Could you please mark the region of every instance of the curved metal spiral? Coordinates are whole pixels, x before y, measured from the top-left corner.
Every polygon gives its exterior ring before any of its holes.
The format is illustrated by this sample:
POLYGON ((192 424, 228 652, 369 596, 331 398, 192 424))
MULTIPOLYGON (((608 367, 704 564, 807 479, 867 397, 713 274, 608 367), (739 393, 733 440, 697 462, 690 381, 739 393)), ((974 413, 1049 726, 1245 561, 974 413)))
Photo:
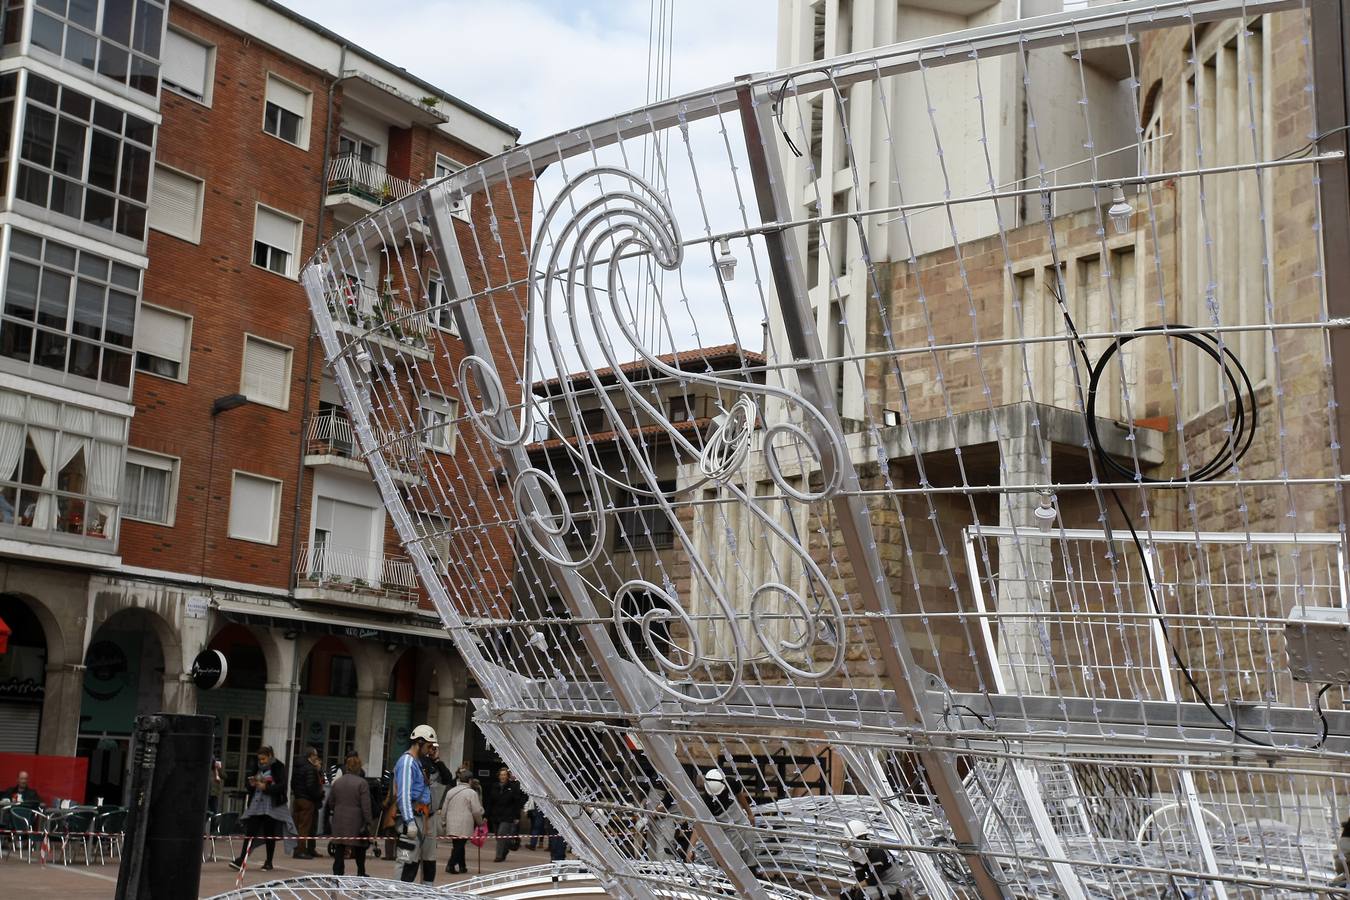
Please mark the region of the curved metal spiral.
MULTIPOLYGON (((729 480, 748 458, 759 411, 754 396, 773 398, 797 408, 812 428, 778 424, 765 433, 768 439, 784 433, 799 441, 825 476, 821 490, 806 493, 792 486, 783 475, 773 448, 766 445, 767 467, 774 482, 791 499, 802 503, 827 498, 839 488, 839 461, 846 452, 818 409, 787 389, 678 369, 646 346, 622 301, 626 295, 619 262, 632 258, 647 258, 665 270, 678 270, 684 256, 678 225, 665 198, 637 175, 616 167, 595 167, 574 177, 554 200, 539 224, 539 234, 551 236, 548 252, 538 243, 531 254, 534 285, 542 297, 529 308, 541 314, 555 371, 568 370, 564 348, 575 350, 591 383, 599 387, 602 367, 629 409, 643 421, 658 425, 682 455, 697 459, 703 480, 721 483, 796 558, 822 601, 813 609, 790 587, 774 585, 791 597, 792 618, 801 624, 796 639, 787 642, 765 631, 759 619, 751 624, 765 654, 752 654, 732 603, 698 552, 628 427, 615 428, 615 440, 636 464, 633 491, 652 500, 658 513, 672 521, 676 541, 690 560, 691 576, 710 597, 718 619, 731 631, 731 654, 715 657, 706 654, 691 621, 664 589, 643 588, 650 596, 662 599, 686 626, 689 659, 674 660, 653 645, 650 627, 664 617, 645 614, 637 624, 658 671, 646 671, 662 689, 675 693, 668 680, 714 664, 728 664, 732 675, 724 690, 704 702, 717 702, 739 686, 742 668, 754 656, 765 655, 800 678, 819 679, 836 672, 844 656, 837 639, 827 665, 818 670, 789 663, 783 651, 811 654, 808 646, 824 632, 843 633, 843 612, 825 577, 804 547, 729 480), (615 341, 633 349, 646 371, 681 382, 704 384, 738 397, 702 446, 696 445, 628 378, 615 341), (582 190, 599 188, 593 197, 579 199, 582 190), (823 612, 831 619, 828 629, 819 621, 823 612), (562 316, 555 315, 555 299, 561 302, 562 316), (591 346, 598 346, 600 359, 593 359, 591 346), (624 187, 604 185, 618 179, 624 187)), ((577 437, 576 459, 594 509, 602 508, 598 482, 606 477, 592 462, 590 438, 574 393, 564 390, 563 397, 577 437)), ((598 540, 580 560, 556 555, 558 526, 541 528, 543 516, 520 506, 527 539, 551 562, 574 568, 595 560, 598 540)), ((611 390, 595 391, 607 421, 623 422, 611 390)), ((623 617, 621 600, 638 588, 630 581, 614 596, 616 624, 623 617)), ((619 630, 624 648, 635 661, 639 656, 623 628, 619 630)), ((556 482, 549 489, 560 496, 556 482)))

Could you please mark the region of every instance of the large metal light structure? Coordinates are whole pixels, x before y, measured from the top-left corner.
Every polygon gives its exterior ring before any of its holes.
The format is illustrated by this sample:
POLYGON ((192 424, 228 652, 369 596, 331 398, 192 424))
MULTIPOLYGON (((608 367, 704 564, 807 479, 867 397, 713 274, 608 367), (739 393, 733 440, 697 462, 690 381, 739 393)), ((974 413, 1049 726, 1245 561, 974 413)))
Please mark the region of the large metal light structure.
POLYGON ((919 897, 1307 897, 1329 890, 1339 823, 1350 815, 1350 727, 1345 685, 1297 682, 1294 608, 1347 616, 1342 395, 1333 353, 1350 285, 1333 282, 1350 230, 1350 207, 1332 191, 1345 160, 1328 141, 1300 148, 1262 131, 1260 84, 1284 101, 1289 133, 1329 134, 1346 123, 1339 49, 1322 49, 1336 4, 1175 0, 1089 8, 852 54, 696 92, 498 155, 386 207, 326 243, 303 273, 319 332, 365 456, 432 603, 484 693, 474 718, 609 896, 832 896, 854 881, 846 823, 863 821, 919 897), (378 267, 391 293, 378 319, 339 315, 347 273, 378 267), (1025 131, 1026 178, 1000 169, 1005 107, 1055 126, 1025 131), (1174 137, 1147 137, 1160 172, 1121 170, 1144 145, 1140 109, 1161 102, 1174 137), (455 441, 430 443, 427 395, 453 400, 455 441), (1118 188, 1136 198, 1123 234, 1095 199, 1118 188), (868 140, 854 139, 845 107, 874 102, 868 140), (1052 131, 1072 137, 1082 157, 1054 157, 1052 131), (1046 107, 1066 84, 1083 95, 1070 111, 1046 107), (701 772, 723 771, 731 790, 708 791, 701 772), (1138 136, 1123 149, 1097 145, 1119 134, 1138 136), (741 279, 721 263, 734 242, 741 279))

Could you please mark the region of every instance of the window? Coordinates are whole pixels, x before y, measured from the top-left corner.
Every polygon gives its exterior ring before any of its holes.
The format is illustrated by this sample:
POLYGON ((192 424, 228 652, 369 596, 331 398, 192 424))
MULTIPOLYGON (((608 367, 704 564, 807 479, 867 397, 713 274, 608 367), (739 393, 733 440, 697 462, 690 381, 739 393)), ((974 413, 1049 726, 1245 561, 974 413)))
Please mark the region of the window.
POLYGON ((11 233, 8 267, 3 287, 4 303, 0 321, 0 357, 124 388, 130 386, 135 310, 141 282, 141 271, 98 255, 15 229, 11 233))
POLYGON ((251 335, 245 335, 241 387, 241 392, 251 401, 282 409, 288 408, 292 350, 288 347, 258 338, 251 335))
POLYGON ((154 126, 149 122, 30 73, 28 79, 16 198, 139 241, 144 240, 154 126))
POLYGON ((172 526, 173 521, 179 461, 175 458, 133 449, 128 449, 122 492, 123 516, 142 521, 172 526))
POLYGON ((457 414, 457 400, 437 395, 428 394, 421 397, 419 429, 423 446, 441 452, 453 452, 454 444, 454 420, 457 414))
POLYGON ((308 138, 307 121, 311 94, 272 75, 268 75, 267 79, 263 131, 302 148, 307 148, 308 138))
POLYGON ((686 394, 682 393, 668 399, 668 418, 671 423, 677 424, 689 421, 694 418, 693 408, 694 399, 686 394))
POLYGON ((267 544, 276 544, 281 490, 281 481, 235 470, 233 477, 228 528, 228 536, 235 539, 267 544))
POLYGON ((165 16, 163 0, 40 0, 34 10, 31 37, 34 45, 137 91, 154 96, 158 91, 159 61, 165 16))
MULTIPOLYGON (((17 75, 11 72, 0 76, 0 183, 8 184, 9 152, 15 128, 15 117, 17 86, 17 75)), ((21 15, 22 9, 9 15, 21 15)))
MULTIPOLYGON (((1104 270, 1097 244, 1078 255, 1065 253, 1061 279, 1057 279, 1052 266, 1016 273, 1014 287, 1022 307, 1023 325, 1026 335, 1065 335, 1067 326, 1056 296, 1060 291, 1080 334, 1130 332, 1139 326, 1141 302, 1133 244, 1125 244, 1109 251, 1109 267, 1104 270)), ((1021 351, 1010 357, 1010 368, 1017 382, 1029 379, 1032 393, 1026 399, 1067 409, 1082 410, 1089 379, 1080 355, 1064 340, 1027 345, 1025 371, 1021 351)), ((1140 342, 1127 345, 1113 358, 1099 383, 1096 412, 1099 418, 1123 420, 1144 415, 1139 376, 1140 342)), ((1086 340, 1088 357, 1096 361, 1113 342, 1108 338, 1086 340)))
POLYGON ((215 48, 171 27, 166 32, 162 65, 162 79, 165 87, 192 99, 209 105, 210 99, 215 48))
POLYGON ((431 515, 425 515, 415 521, 420 543, 433 565, 443 571, 450 560, 450 540, 449 535, 450 523, 442 517, 431 515))
POLYGON ((135 338, 135 365, 137 370, 165 378, 185 382, 187 378, 187 363, 189 354, 192 320, 190 316, 153 306, 143 304, 137 324, 135 338))
MULTIPOLYGON (((656 498, 621 492, 616 497, 616 504, 621 510, 618 517, 619 532, 616 536, 616 549, 638 551, 669 548, 674 544, 674 522, 659 505, 656 498)), ((674 492, 677 484, 673 481, 658 483, 658 491, 667 496, 674 492)))
POLYGON ((149 212, 149 227, 194 243, 200 242, 201 214, 205 186, 202 180, 157 164, 149 212))
MULTIPOLYGON (((1178 179, 1181 271, 1180 323, 1195 327, 1260 325, 1266 321, 1262 259, 1266 254, 1258 191, 1270 192, 1269 172, 1239 172, 1178 179)), ((1249 22, 1245 39, 1234 33, 1238 25, 1208 33, 1190 66, 1182 115, 1182 159, 1203 168, 1248 164, 1270 157, 1270 129, 1265 100, 1265 52, 1261 18, 1249 22)), ((1182 345, 1174 379, 1182 385, 1180 418, 1191 418, 1233 398, 1218 366, 1203 353, 1182 345)), ((1255 385, 1265 379, 1274 341, 1268 332, 1224 332, 1222 342, 1241 362, 1255 385)))
POLYGON ((376 163, 377 149, 376 145, 361 138, 346 134, 340 134, 338 155, 354 157, 364 163, 371 164, 376 163))
POLYGON ((458 336, 458 324, 450 303, 450 297, 443 279, 438 276, 428 278, 427 287, 427 304, 432 320, 438 328, 458 336))
MULTIPOLYGON (((466 166, 438 152, 435 159, 434 174, 434 180, 438 180, 463 170, 466 166)), ((472 195, 466 195, 452 202, 450 211, 453 216, 464 221, 469 221, 470 207, 472 195)))
POLYGON ((96 539, 88 545, 106 550, 105 542, 115 537, 127 419, 86 408, 0 389, 0 501, 0 527, 13 526, 96 539))
POLYGON ((286 277, 294 277, 293 261, 297 253, 301 227, 300 221, 262 206, 256 208, 253 256, 253 264, 286 277))

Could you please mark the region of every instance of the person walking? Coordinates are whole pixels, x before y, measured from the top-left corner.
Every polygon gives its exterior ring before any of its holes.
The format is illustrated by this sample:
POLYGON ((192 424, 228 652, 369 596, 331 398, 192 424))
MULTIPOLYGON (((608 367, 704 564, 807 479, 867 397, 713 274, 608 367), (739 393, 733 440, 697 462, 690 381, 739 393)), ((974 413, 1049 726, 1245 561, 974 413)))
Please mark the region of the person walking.
POLYGON ((473 786, 472 772, 461 768, 456 777, 457 784, 447 792, 444 802, 442 832, 452 839, 452 850, 446 869, 447 874, 467 874, 465 854, 468 839, 483 821, 485 811, 478 792, 473 786))
POLYGON ((257 749, 255 762, 250 765, 246 780, 249 791, 248 804, 240 820, 244 826, 245 841, 240 853, 229 865, 236 870, 242 869, 245 859, 259 842, 265 843, 266 856, 262 871, 272 871, 276 839, 284 833, 283 827, 292 823, 287 804, 285 765, 276 759, 270 746, 264 745, 257 749))
POLYGON ((498 773, 498 780, 492 792, 487 811, 490 828, 497 837, 495 857, 496 862, 503 862, 510 851, 518 846, 519 821, 528 798, 518 782, 513 779, 508 768, 502 767, 498 773))
POLYGON ((293 816, 299 838, 294 854, 295 859, 316 859, 314 836, 316 832, 317 812, 323 800, 324 788, 324 779, 321 760, 318 749, 310 745, 307 749, 305 758, 297 763, 291 782, 291 803, 293 816))
POLYGON ((421 757, 429 745, 438 743, 435 731, 426 725, 419 725, 411 731, 409 748, 396 762, 393 774, 395 832, 397 837, 395 858, 400 881, 414 882, 421 867, 421 861, 427 822, 430 812, 431 792, 423 772, 421 757))
POLYGON ((446 765, 439 758, 439 744, 431 743, 426 747, 420 760, 431 797, 421 853, 422 883, 433 883, 435 878, 439 837, 444 799, 454 782, 454 778, 446 765))
POLYGON ((344 773, 333 781, 329 791, 328 806, 331 813, 331 829, 335 851, 333 875, 345 875, 345 859, 349 857, 355 860, 357 876, 366 876, 365 861, 369 840, 375 824, 368 783, 363 775, 361 758, 354 752, 349 752, 344 762, 344 773))

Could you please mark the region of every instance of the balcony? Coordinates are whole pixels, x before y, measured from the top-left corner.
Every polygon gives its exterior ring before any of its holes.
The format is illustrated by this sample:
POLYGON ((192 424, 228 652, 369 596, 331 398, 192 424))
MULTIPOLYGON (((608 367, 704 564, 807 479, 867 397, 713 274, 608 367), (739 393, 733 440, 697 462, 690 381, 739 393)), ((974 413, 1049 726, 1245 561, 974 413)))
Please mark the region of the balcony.
MULTIPOLYGON (((307 425, 304 464, 309 467, 330 466, 369 476, 370 471, 365 461, 359 455, 352 424, 342 412, 325 411, 311 417, 307 425)), ((384 455, 390 465, 393 478, 406 484, 413 484, 419 481, 413 470, 417 457, 399 452, 401 442, 393 442, 384 455)))
POLYGON ((332 605, 404 611, 417 607, 417 581, 412 562, 408 558, 391 556, 361 548, 343 548, 320 542, 304 542, 297 560, 297 599, 332 605))
POLYGON ((382 291, 352 280, 329 295, 328 304, 338 330, 364 339, 369 350, 376 352, 382 348, 396 355, 409 356, 429 362, 434 357, 427 345, 431 324, 430 314, 424 309, 420 309, 388 287, 382 291))
POLYGON ((328 165, 325 206, 333 212, 341 225, 347 225, 374 212, 384 205, 401 199, 417 190, 419 186, 407 180, 391 175, 383 165, 365 160, 354 154, 336 156, 328 165))

